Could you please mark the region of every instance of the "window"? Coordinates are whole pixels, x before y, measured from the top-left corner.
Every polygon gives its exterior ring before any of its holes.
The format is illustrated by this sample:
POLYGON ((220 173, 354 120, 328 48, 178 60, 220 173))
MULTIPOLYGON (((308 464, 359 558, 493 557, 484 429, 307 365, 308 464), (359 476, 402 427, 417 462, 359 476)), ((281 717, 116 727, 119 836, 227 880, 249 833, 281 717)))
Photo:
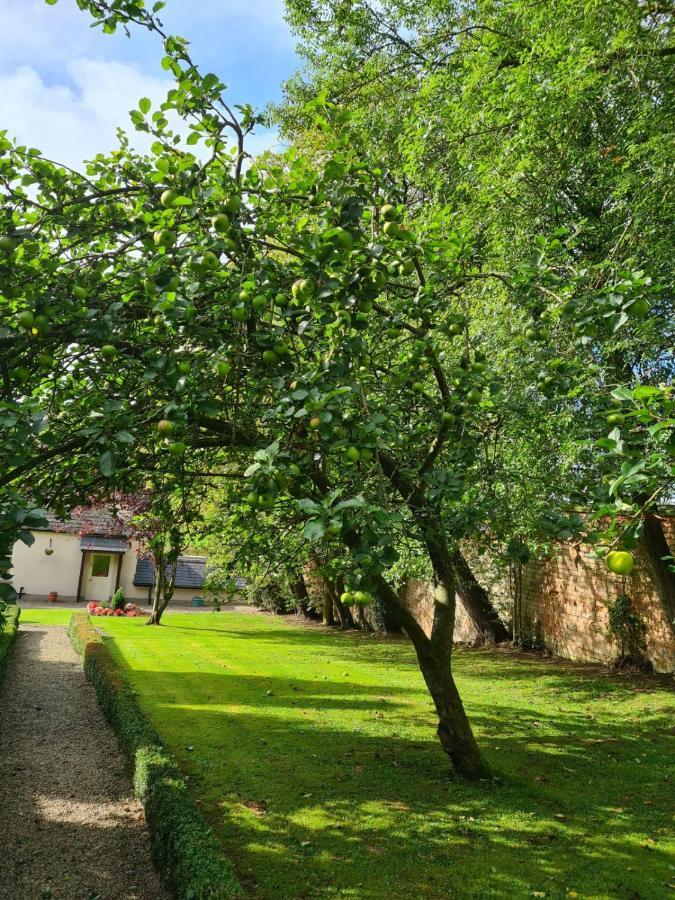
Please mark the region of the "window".
POLYGON ((109 573, 110 561, 110 555, 94 555, 92 562, 92 576, 97 577, 107 577, 109 573))

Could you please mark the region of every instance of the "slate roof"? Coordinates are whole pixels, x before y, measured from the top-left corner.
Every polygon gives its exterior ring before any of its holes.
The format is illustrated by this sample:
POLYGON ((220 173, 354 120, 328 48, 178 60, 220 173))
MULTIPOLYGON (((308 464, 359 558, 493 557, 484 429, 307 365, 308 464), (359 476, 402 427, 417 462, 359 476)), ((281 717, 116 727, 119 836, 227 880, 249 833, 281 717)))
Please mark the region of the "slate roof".
POLYGON ((124 537, 129 533, 126 523, 108 509, 102 508, 78 508, 72 512, 70 517, 66 519, 59 519, 50 512, 46 513, 48 524, 42 531, 52 531, 58 533, 124 537))
MULTIPOLYGON (((181 556, 178 561, 175 584, 175 588, 193 588, 198 589, 202 587, 204 583, 207 561, 205 557, 181 556)), ((142 586, 151 587, 154 583, 154 569, 151 559, 147 558, 138 558, 133 581, 134 586, 142 586)))
POLYGON ((126 537, 116 538, 118 537, 103 537, 95 535, 82 537, 80 541, 80 549, 83 551, 104 551, 118 553, 125 553, 129 548, 129 543, 126 537))

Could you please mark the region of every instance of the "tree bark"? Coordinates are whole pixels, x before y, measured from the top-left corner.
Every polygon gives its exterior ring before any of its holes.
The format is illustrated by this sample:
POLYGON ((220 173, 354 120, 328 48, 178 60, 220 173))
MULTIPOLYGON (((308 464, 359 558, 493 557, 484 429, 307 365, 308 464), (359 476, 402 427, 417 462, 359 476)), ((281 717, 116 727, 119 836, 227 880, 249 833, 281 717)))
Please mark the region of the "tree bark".
POLYGON ((290 588, 296 602, 299 612, 306 618, 312 620, 317 620, 319 616, 311 605, 308 591, 302 573, 298 573, 294 581, 291 582, 290 588))
POLYGON ((324 588, 332 600, 333 605, 334 617, 339 621, 341 630, 345 630, 357 627, 350 610, 340 602, 341 584, 332 583, 324 579, 324 588))
MULTIPOLYGON (((451 672, 451 642, 439 639, 453 631, 446 626, 438 631, 436 641, 427 636, 410 611, 402 605, 395 591, 381 575, 377 579, 378 592, 382 603, 397 614, 415 650, 419 666, 434 704, 438 718, 437 734, 443 749, 449 757, 456 773, 467 780, 491 778, 490 770, 478 747, 451 672)), ((455 604, 450 598, 454 592, 454 586, 448 591, 447 586, 437 586, 435 601, 438 605, 455 604)))
POLYGON ((462 553, 458 550, 452 554, 452 565, 455 579, 456 589, 482 643, 496 643, 508 641, 510 636, 506 627, 501 621, 498 614, 493 605, 486 590, 479 583, 475 577, 471 568, 462 553))
POLYGON ((333 609, 333 600, 325 586, 324 585, 323 596, 322 624, 326 626, 331 626, 335 624, 333 609))
POLYGON ((654 512, 648 510, 645 514, 641 545, 650 575, 664 611, 669 627, 675 633, 675 572, 671 567, 672 561, 668 558, 673 556, 666 539, 660 519, 654 512))

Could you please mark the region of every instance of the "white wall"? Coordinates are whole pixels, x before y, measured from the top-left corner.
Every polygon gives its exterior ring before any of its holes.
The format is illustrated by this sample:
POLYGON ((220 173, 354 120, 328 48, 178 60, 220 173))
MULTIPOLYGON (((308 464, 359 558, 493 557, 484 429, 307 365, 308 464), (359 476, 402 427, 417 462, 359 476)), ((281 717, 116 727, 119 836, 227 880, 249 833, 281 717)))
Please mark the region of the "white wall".
POLYGON ((26 595, 31 596, 45 597, 52 591, 57 591, 60 597, 75 599, 81 562, 80 537, 76 534, 32 532, 35 539, 34 543, 30 548, 21 542, 16 543, 13 550, 12 584, 18 592, 22 586, 26 595), (48 547, 51 539, 54 552, 48 556, 43 552, 48 547))
MULTIPOLYGON (((12 584, 18 592, 23 585, 26 598, 45 598, 54 589, 63 600, 76 598, 81 562, 80 535, 74 534, 47 532, 33 532, 35 542, 30 548, 20 542, 15 543, 13 554, 12 584), (48 556, 44 554, 44 549, 49 547, 50 537, 54 553, 48 556)), ((134 586, 133 581, 136 565, 136 545, 132 542, 132 548, 122 556, 122 567, 119 586, 124 589, 126 600, 147 606, 148 588, 134 586)), ((175 589, 173 602, 188 605, 194 596, 206 596, 199 588, 175 589)), ((113 594, 117 570, 117 556, 113 554, 109 579, 109 593, 113 594)), ((86 566, 82 586, 82 600, 86 596, 88 566, 86 566)))

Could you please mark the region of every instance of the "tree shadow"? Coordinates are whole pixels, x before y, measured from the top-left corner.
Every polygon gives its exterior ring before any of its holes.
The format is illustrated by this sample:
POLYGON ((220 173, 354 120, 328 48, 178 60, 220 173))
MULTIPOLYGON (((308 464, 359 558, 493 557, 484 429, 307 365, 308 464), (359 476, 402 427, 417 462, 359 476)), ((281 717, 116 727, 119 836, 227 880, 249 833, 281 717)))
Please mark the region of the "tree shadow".
MULTIPOLYGON (((660 829, 667 820, 668 715, 659 713, 640 719, 595 720, 583 708, 547 710, 545 705, 509 704, 471 697, 466 709, 498 778, 490 784, 470 785, 453 780, 434 734, 435 720, 423 691, 395 684, 390 690, 355 679, 346 683, 331 679, 220 672, 161 672, 132 669, 110 640, 111 648, 138 692, 139 699, 189 778, 194 795, 256 898, 336 896, 353 897, 528 896, 538 890, 557 897, 556 884, 596 896, 657 897, 670 873, 660 829)), ((487 651, 463 651, 458 666, 463 679, 488 680, 490 662, 493 681, 524 682, 530 691, 545 676, 544 692, 556 697, 573 688, 584 701, 597 695, 583 689, 585 671, 566 666, 549 668, 544 660, 498 659, 487 651)), ((301 634, 266 630, 251 633, 264 642, 282 640, 316 655, 318 669, 328 649, 325 633, 301 634)), ((346 646, 330 637, 330 655, 336 647, 341 660, 355 655, 364 673, 373 661, 370 647, 346 646)), ((413 653, 397 644, 385 652, 384 659, 396 667, 414 665, 413 653)))

